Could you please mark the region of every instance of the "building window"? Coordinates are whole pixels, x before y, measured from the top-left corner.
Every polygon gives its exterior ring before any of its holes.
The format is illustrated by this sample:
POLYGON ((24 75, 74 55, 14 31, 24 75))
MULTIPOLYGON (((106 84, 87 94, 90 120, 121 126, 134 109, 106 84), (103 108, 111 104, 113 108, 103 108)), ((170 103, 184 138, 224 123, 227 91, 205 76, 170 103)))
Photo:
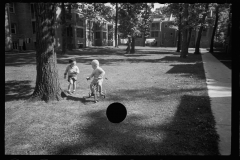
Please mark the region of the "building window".
POLYGON ((12 34, 16 34, 16 23, 11 23, 11 32, 12 34))
POLYGON ((32 21, 32 26, 33 34, 37 33, 36 32, 36 22, 34 21, 32 21))
POLYGON ((32 19, 36 19, 35 8, 34 10, 34 5, 35 4, 31 3, 31 17, 32 19))
POLYGON ((103 23, 103 30, 107 30, 107 24, 105 23, 103 23))
POLYGON ((18 49, 18 41, 17 43, 16 41, 12 43, 13 47, 13 49, 18 49))
POLYGON ((152 31, 151 33, 151 37, 158 37, 158 31, 152 31))
POLYGON ((152 23, 152 30, 159 30, 160 25, 158 24, 160 23, 152 23))
POLYGON ((15 13, 14 4, 15 3, 9 3, 9 9, 10 13, 15 13))
POLYGON ((83 29, 81 28, 77 28, 77 37, 82 38, 83 38, 83 29))
POLYGON ((100 32, 96 32, 96 39, 100 39, 100 32))
POLYGON ((76 19, 77 23, 79 26, 83 26, 83 19, 81 18, 80 17, 77 13, 76 15, 76 19))
POLYGON ((112 25, 108 25, 108 32, 113 32, 113 26, 112 25))
POLYGON ((107 33, 105 32, 103 32, 103 39, 107 39, 106 38, 107 33))
POLYGON ((170 36, 173 36, 173 33, 170 33, 170 36))

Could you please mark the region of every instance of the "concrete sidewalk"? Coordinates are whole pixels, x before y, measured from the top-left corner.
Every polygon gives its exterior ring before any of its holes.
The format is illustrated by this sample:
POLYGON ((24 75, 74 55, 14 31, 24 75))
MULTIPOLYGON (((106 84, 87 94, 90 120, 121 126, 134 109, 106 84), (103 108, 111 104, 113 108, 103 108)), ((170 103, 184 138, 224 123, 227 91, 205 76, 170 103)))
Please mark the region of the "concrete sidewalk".
POLYGON ((230 69, 229 69, 205 49, 201 49, 203 63, 205 72, 206 80, 208 91, 209 96, 211 100, 211 107, 216 123, 216 128, 217 132, 220 136, 219 149, 221 155, 230 155, 231 153, 231 95, 232 91, 231 84, 231 75, 232 73, 230 69))

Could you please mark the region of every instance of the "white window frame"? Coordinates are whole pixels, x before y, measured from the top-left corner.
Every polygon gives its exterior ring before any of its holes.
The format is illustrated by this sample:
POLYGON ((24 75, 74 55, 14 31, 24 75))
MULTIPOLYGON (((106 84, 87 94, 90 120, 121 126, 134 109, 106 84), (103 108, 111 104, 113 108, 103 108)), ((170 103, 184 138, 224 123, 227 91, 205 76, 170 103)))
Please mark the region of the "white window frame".
POLYGON ((14 3, 10 3, 9 4, 9 12, 11 13, 15 13, 15 10, 14 3), (13 12, 11 12, 10 8, 13 8, 13 12), (12 4, 12 7, 10 7, 11 4, 12 4))
POLYGON ((17 24, 15 23, 11 23, 11 34, 17 34, 17 24), (12 24, 14 24, 14 27, 15 33, 12 33, 12 24))

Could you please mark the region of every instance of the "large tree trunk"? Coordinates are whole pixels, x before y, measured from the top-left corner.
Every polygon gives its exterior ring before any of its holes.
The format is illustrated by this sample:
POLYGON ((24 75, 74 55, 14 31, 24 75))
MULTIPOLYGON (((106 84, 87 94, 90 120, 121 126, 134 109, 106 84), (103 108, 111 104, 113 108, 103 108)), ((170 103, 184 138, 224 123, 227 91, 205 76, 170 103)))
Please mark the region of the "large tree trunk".
POLYGON ((130 53, 135 53, 135 37, 132 37, 132 40, 130 53))
POLYGON ((182 40, 181 35, 181 14, 179 14, 179 19, 180 23, 179 21, 178 32, 178 38, 177 47, 177 51, 175 52, 180 52, 181 48, 181 38, 182 40))
POLYGON ((35 4, 36 14, 36 41, 37 45, 36 50, 36 68, 37 72, 36 83, 35 89, 32 95, 30 100, 45 100, 43 101, 60 100, 61 98, 62 89, 61 91, 58 75, 56 54, 54 50, 54 38, 55 30, 54 26, 55 22, 54 17, 56 11, 55 8, 55 4, 47 3, 37 3, 35 4))
POLYGON ((117 35, 118 29, 118 25, 117 27, 118 21, 118 3, 116 3, 116 11, 115 24, 115 47, 119 48, 118 47, 118 33, 117 35))
POLYGON ((9 3, 6 3, 5 6, 5 51, 12 50, 12 39, 10 26, 10 22, 9 9, 9 3))
POLYGON ((67 41, 66 28, 66 21, 65 6, 63 2, 61 4, 61 9, 62 9, 61 13, 62 27, 62 54, 66 54, 66 50, 67 44, 66 39, 67 41))
MULTIPOLYGON (((68 49, 71 50, 72 50, 73 41, 72 37, 73 33, 72 32, 73 30, 71 24, 69 24, 68 28, 69 26, 69 37, 70 35, 69 41, 71 42, 68 42, 69 46, 68 44, 68 49)), ((73 7, 71 5, 73 4, 69 3, 68 4, 68 14, 70 18, 70 22, 72 18, 71 8, 73 7)))
POLYGON ((229 24, 228 25, 229 31, 228 29, 229 33, 228 31, 229 35, 229 37, 228 35, 229 39, 227 53, 229 56, 232 52, 231 53, 232 47, 232 39, 231 41, 232 37, 232 30, 231 32, 232 28, 232 5, 230 5, 229 20, 229 24))
POLYGON ((219 9, 219 5, 217 5, 216 8, 216 17, 214 26, 211 38, 210 49, 210 51, 208 52, 213 53, 214 51, 213 49, 214 45, 214 39, 217 27, 218 23, 219 15, 218 16, 219 9))
POLYGON ((203 28, 203 26, 201 26, 199 30, 196 43, 195 50, 194 54, 200 54, 199 50, 200 46, 201 36, 203 28))
POLYGON ((187 45, 189 49, 189 45, 191 40, 192 30, 192 28, 189 28, 189 30, 188 34, 189 32, 188 37, 188 43, 187 41, 188 45, 187 45))
POLYGON ((188 31, 186 27, 188 18, 188 5, 190 4, 185 3, 184 5, 184 9, 183 18, 185 19, 184 24, 182 28, 183 40, 182 42, 181 53, 180 57, 182 58, 186 58, 188 53, 187 38, 187 31, 188 31))
MULTIPOLYGON (((205 13, 205 15, 204 13, 201 21, 201 24, 198 34, 196 45, 194 54, 200 54, 199 49, 200 48, 201 36, 203 28, 203 24, 205 23, 205 19, 207 15, 207 13, 205 13)), ((209 3, 206 3, 205 6, 205 12, 209 11, 208 10, 209 3)))

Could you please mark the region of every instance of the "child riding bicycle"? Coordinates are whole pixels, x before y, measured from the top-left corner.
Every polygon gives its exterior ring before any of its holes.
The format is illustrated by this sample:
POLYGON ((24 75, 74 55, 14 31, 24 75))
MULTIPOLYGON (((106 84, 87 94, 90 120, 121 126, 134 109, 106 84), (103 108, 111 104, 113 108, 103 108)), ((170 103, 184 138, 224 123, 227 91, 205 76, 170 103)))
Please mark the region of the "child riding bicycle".
POLYGON ((99 89, 99 91, 98 89, 100 95, 103 96, 104 96, 104 95, 102 91, 102 86, 105 73, 105 71, 100 67, 99 66, 99 61, 97 60, 93 60, 91 63, 93 69, 94 69, 92 73, 88 78, 87 76, 87 80, 90 80, 93 76, 93 79, 90 85, 91 92, 91 96, 94 96, 94 85, 97 85, 99 89))

